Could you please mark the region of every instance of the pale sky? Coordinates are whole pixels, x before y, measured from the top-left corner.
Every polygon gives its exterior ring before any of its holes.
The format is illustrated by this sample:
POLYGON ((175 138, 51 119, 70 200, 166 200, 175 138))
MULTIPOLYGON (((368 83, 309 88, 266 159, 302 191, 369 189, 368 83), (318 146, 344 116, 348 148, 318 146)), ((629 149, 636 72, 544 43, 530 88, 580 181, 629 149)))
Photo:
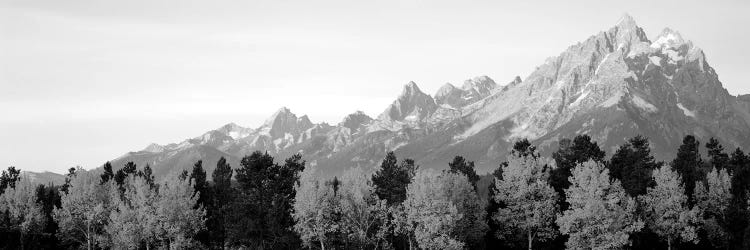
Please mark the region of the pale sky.
POLYGON ((624 13, 630 13, 652 40, 665 27, 673 28, 703 49, 725 87, 733 94, 750 93, 746 75, 750 50, 750 1, 547 1, 397 1, 171 0, 137 0, 119 1, 97 0, 0 0, 0 169, 13 165, 25 170, 63 172, 70 166, 96 167, 127 152, 140 150, 152 142, 164 144, 191 138, 230 122, 249 127, 257 127, 278 108, 286 106, 299 115, 308 114, 314 122, 337 123, 347 114, 361 109, 374 118, 393 101, 407 82, 415 81, 423 91, 432 94, 445 82, 459 85, 467 78, 486 74, 503 85, 518 74, 523 78, 549 57, 557 55, 568 47, 614 25, 624 13))

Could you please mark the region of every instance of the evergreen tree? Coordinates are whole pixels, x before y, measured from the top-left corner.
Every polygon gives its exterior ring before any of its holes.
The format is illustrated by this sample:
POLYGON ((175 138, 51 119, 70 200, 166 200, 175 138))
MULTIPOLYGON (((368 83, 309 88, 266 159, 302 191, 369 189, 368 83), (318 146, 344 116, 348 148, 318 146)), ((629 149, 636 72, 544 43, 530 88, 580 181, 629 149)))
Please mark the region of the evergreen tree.
POLYGON ((372 181, 375 186, 375 192, 379 198, 387 201, 389 205, 401 204, 406 198, 406 189, 415 173, 417 168, 414 164, 414 161, 410 159, 404 159, 400 165, 393 151, 387 153, 378 170, 372 177, 372 181))
POLYGON ((698 242, 697 228, 699 209, 690 209, 688 205, 688 200, 682 185, 682 181, 679 175, 667 166, 663 166, 658 169, 654 170, 653 176, 656 183, 656 187, 649 187, 646 194, 639 197, 645 206, 646 220, 646 225, 663 239, 667 241, 668 247, 671 250, 674 244, 681 241, 690 242, 698 242))
POLYGON ((706 145, 708 155, 709 159, 709 163, 715 168, 720 170, 728 167, 729 163, 729 155, 724 152, 724 147, 720 144, 718 140, 712 137, 706 145))
POLYGON ((671 166, 673 170, 677 172, 682 176, 683 184, 685 188, 685 192, 688 196, 690 204, 693 205, 693 194, 695 187, 695 182, 700 180, 700 168, 702 167, 703 163, 699 150, 700 146, 700 142, 692 135, 686 135, 683 140, 683 144, 679 147, 676 158, 672 161, 671 166))
POLYGON ((480 177, 476 173, 474 163, 473 161, 467 161, 461 156, 455 156, 453 160, 449 164, 449 171, 452 173, 457 173, 465 175, 475 188, 476 190, 476 184, 480 177))
POLYGON ((207 180, 207 175, 205 171, 202 166, 202 160, 198 160, 194 165, 190 174, 190 178, 193 183, 195 191, 198 195, 198 204, 206 207, 209 200, 209 184, 207 180))
POLYGON ((256 151, 250 155, 243 158, 240 164, 240 168, 236 169, 236 178, 241 188, 242 196, 235 200, 233 207, 231 222, 228 226, 227 236, 231 244, 249 246, 256 248, 294 248, 298 243, 298 239, 291 230, 294 223, 291 213, 295 194, 294 185, 299 179, 299 173, 304 170, 305 163, 298 154, 287 159, 283 165, 274 164, 272 156, 256 151))
POLYGON ((207 229, 210 234, 211 240, 215 242, 217 246, 222 247, 224 246, 226 235, 226 227, 229 209, 233 196, 234 191, 231 186, 231 181, 233 172, 230 165, 226 161, 225 157, 221 157, 217 163, 217 166, 212 175, 213 184, 212 187, 212 201, 209 208, 207 211, 207 229))
POLYGON ((114 179, 114 174, 111 163, 108 160, 103 166, 103 172, 100 177, 101 179, 100 184, 103 184, 109 181, 110 180, 114 179))
POLYGON ((152 169, 149 164, 145 164, 147 165, 143 168, 142 172, 139 171, 140 175, 146 182, 148 184, 153 188, 155 185, 155 178, 153 175, 152 169))
POLYGON ((123 168, 119 169, 114 176, 114 179, 117 185, 121 187, 128 176, 129 175, 133 174, 137 174, 137 165, 131 161, 124 164, 123 168))
MULTIPOLYGON (((68 172, 65 177, 65 182, 61 187, 60 191, 64 193, 67 193, 70 186, 70 183, 72 179, 76 176, 76 170, 78 170, 74 167, 72 167, 68 169, 68 172)), ((77 168, 82 169, 80 166, 77 168)))
POLYGON ((730 161, 730 170, 732 174, 731 187, 732 199, 727 210, 727 227, 730 233, 732 247, 750 249, 750 204, 749 196, 750 194, 750 158, 741 150, 738 147, 732 154, 730 161))
POLYGON ((505 204, 493 217, 502 228, 501 237, 506 238, 522 235, 527 237, 528 249, 532 249, 533 241, 543 242, 552 238, 556 235, 555 218, 558 208, 556 203, 557 199, 557 194, 547 181, 549 174, 542 159, 529 156, 523 157, 513 155, 509 160, 508 166, 503 170, 503 179, 495 181, 499 191, 495 198, 498 202, 505 204))
POLYGON ((638 232, 643 226, 643 222, 637 219, 635 214, 636 202, 633 198, 629 197, 618 181, 610 179, 608 171, 601 163, 590 161, 580 165, 573 170, 570 188, 566 189, 566 193, 570 207, 557 220, 561 233, 569 235, 566 245, 568 249, 619 249, 629 244, 630 233, 638 232))
POLYGON ((654 157, 651 154, 650 145, 647 138, 639 135, 628 140, 625 144, 620 146, 610 160, 608 168, 611 177, 621 181, 622 186, 631 197, 635 197, 646 193, 647 188, 653 186, 653 182, 651 176, 652 171, 662 165, 662 163, 656 162, 654 157))

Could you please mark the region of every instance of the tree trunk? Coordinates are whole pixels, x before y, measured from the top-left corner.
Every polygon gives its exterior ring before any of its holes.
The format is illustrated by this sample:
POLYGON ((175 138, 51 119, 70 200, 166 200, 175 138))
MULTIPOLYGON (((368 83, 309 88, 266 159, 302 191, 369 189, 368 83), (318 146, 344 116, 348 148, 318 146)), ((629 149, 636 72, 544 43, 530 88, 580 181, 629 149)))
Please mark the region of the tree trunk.
POLYGON ((320 244, 321 250, 325 250, 324 244, 322 239, 319 240, 320 244))
POLYGON ((668 250, 671 250, 672 241, 669 237, 667 240, 668 244, 668 250))
POLYGON ((528 235, 528 250, 532 250, 532 246, 533 238, 532 234, 529 230, 528 235))

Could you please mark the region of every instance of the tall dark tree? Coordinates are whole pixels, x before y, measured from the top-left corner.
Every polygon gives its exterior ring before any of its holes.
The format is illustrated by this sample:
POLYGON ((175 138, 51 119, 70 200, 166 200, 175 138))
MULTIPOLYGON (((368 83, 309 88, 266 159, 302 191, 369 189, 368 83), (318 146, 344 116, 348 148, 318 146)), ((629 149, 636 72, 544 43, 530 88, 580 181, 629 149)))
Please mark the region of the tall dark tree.
POLYGON ((118 186, 123 186, 124 182, 128 175, 135 174, 137 174, 137 165, 133 162, 131 161, 124 164, 123 168, 119 169, 114 176, 114 179, 118 186))
POLYGON ((276 249, 297 248, 300 242, 296 235, 291 229, 294 223, 291 212, 295 194, 294 186, 299 180, 299 173, 304 170, 305 163, 299 155, 291 156, 283 165, 275 164, 272 157, 267 153, 256 151, 241 160, 240 168, 236 169, 236 178, 242 192, 242 196, 234 202, 231 221, 227 231, 227 237, 231 244, 250 246, 254 248, 269 248, 276 249))
POLYGON ((1 175, 0 176, 0 194, 4 193, 5 189, 9 187, 11 188, 15 188, 15 184, 20 178, 20 169, 17 169, 13 166, 11 166, 6 169, 8 170, 3 170, 1 175))
POLYGON ((60 191, 67 194, 70 186, 70 182, 76 175, 76 170, 78 170, 74 167, 72 167, 68 169, 68 172, 65 177, 65 183, 60 187, 60 191))
POLYGON ((152 188, 155 186, 155 176, 154 178, 152 169, 149 164, 146 164, 142 171, 139 171, 139 176, 143 178, 152 188))
POLYGON ((103 166, 103 172, 101 175, 101 180, 100 184, 103 184, 109 181, 110 180, 114 179, 114 174, 111 163, 108 160, 103 166))
POLYGON ((198 160, 194 165, 190 174, 190 178, 193 182, 194 187, 195 191, 199 193, 198 204, 206 207, 209 199, 209 184, 207 180, 207 175, 205 171, 202 166, 202 160, 198 160))
POLYGON ((639 135, 630 139, 624 144, 620 146, 610 160, 608 167, 610 171, 610 177, 621 181, 623 187, 630 196, 635 197, 646 193, 647 188, 653 186, 653 181, 651 177, 652 171, 663 164, 656 161, 654 157, 651 153, 650 144, 647 138, 639 135))
POLYGON ((744 153, 741 149, 737 148, 732 154, 729 163, 732 174, 731 187, 732 195, 732 199, 727 210, 727 228, 731 235, 730 240, 731 245, 738 249, 750 249, 750 209, 748 206, 750 197, 747 196, 750 192, 750 157, 744 153))
POLYGON ((601 150, 596 142, 592 141, 590 136, 584 134, 576 136, 572 141, 568 139, 561 139, 559 143, 559 147, 557 151, 553 152, 552 157, 555 160, 556 168, 552 170, 549 179, 550 185, 558 192, 559 202, 558 204, 563 212, 568 207, 565 196, 564 190, 568 188, 571 184, 568 180, 572 174, 572 169, 576 166, 590 160, 600 162, 604 162, 605 152, 601 150))
POLYGON ((724 152, 724 148, 717 139, 712 137, 706 144, 707 152, 709 159, 710 165, 718 169, 723 169, 728 167, 730 158, 728 154, 724 152))
POLYGON ((37 185, 36 191, 37 203, 41 204, 43 213, 46 221, 45 226, 39 239, 35 240, 34 244, 35 244, 34 248, 45 249, 56 249, 59 241, 56 237, 56 233, 58 228, 58 224, 53 218, 53 208, 59 208, 61 204, 60 192, 59 192, 57 187, 51 183, 47 185, 37 185))
POLYGON ((530 156, 535 157, 539 157, 539 153, 537 152, 536 151, 536 146, 532 145, 530 141, 526 138, 521 139, 515 142, 510 153, 518 155, 522 157, 530 156))
POLYGON ((388 205, 401 204, 406 198, 406 189, 415 174, 417 167, 412 159, 405 159, 399 164, 396 156, 393 151, 390 151, 382 161, 379 169, 372 177, 373 184, 375 187, 375 194, 381 199, 386 200, 388 205))
POLYGON ((477 182, 480 178, 476 173, 475 169, 475 165, 473 161, 467 161, 461 156, 455 156, 453 160, 449 164, 449 172, 462 174, 466 176, 475 189, 477 188, 477 182))
POLYGON ((217 166, 212 175, 213 184, 212 187, 212 200, 211 205, 207 211, 207 231, 210 232, 210 237, 213 242, 212 245, 220 248, 224 246, 226 235, 226 227, 229 209, 229 205, 232 200, 234 191, 231 186, 231 180, 233 172, 230 165, 226 161, 225 157, 221 157, 217 163, 217 166))
POLYGON ((695 182, 701 179, 700 174, 700 170, 704 164, 699 151, 700 143, 693 135, 688 135, 684 137, 682 145, 678 149, 676 157, 671 163, 671 168, 681 175, 685 192, 688 196, 692 205, 693 198, 693 194, 695 186, 695 182))

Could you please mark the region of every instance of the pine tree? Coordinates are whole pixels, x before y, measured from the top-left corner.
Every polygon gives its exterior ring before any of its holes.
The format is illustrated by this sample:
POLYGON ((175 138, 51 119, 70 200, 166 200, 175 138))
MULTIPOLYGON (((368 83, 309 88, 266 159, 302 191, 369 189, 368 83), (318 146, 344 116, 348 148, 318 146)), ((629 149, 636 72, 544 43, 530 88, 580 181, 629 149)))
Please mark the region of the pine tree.
POLYGON ((231 181, 233 172, 230 165, 226 161, 225 157, 221 157, 217 163, 217 166, 212 175, 213 184, 212 187, 212 199, 213 199, 207 212, 208 212, 207 229, 210 233, 211 239, 218 244, 217 245, 223 247, 225 242, 226 234, 226 227, 230 205, 233 197, 234 191, 231 186, 231 181))
POLYGON ((449 171, 452 173, 457 173, 465 175, 476 189, 476 184, 480 177, 476 173, 474 163, 473 161, 467 161, 461 156, 455 156, 453 160, 449 164, 449 171))
POLYGON ((190 177, 194 186, 195 191, 198 195, 198 204, 204 206, 204 207, 208 206, 207 202, 209 201, 209 184, 207 180, 207 175, 205 171, 202 166, 202 160, 198 160, 194 165, 191 172, 190 177))
POLYGON ((625 144, 620 146, 610 160, 608 167, 611 177, 620 181, 624 189, 632 198, 646 193, 647 188, 653 186, 653 182, 651 176, 652 171, 662 165, 662 163, 656 162, 654 157, 651 154, 650 145, 647 138, 639 135, 628 140, 625 144))
POLYGON ((571 179, 572 185, 566 191, 570 207, 556 221, 562 233, 570 236, 565 246, 570 249, 620 249, 629 243, 630 234, 637 232, 643 227, 643 223, 635 217, 636 203, 634 199, 629 197, 618 181, 610 179, 608 170, 600 163, 590 161, 580 165, 574 169, 571 179))
POLYGON ((706 145, 708 155, 709 159, 709 163, 715 168, 720 170, 728 167, 729 163, 729 155, 724 152, 724 147, 720 144, 718 140, 712 137, 706 145))
POLYGON ((100 184, 103 184, 109 181, 110 180, 114 179, 114 174, 111 163, 108 160, 103 166, 103 172, 100 177, 101 179, 100 184))
POLYGON ((651 230, 667 241, 668 247, 671 250, 674 243, 681 242, 698 242, 697 228, 699 209, 690 209, 688 205, 688 199, 685 193, 680 176, 667 166, 663 166, 658 169, 654 170, 653 176, 656 183, 656 187, 649 187, 646 194, 639 197, 645 206, 646 224, 651 230))
POLYGON ((521 235, 527 236, 528 249, 532 249, 533 241, 543 242, 552 238, 557 234, 554 227, 557 210, 557 194, 548 183, 549 173, 545 167, 546 163, 540 158, 511 155, 508 166, 503 169, 503 179, 495 181, 499 191, 495 197, 497 202, 505 204, 493 217, 502 227, 502 237, 521 235))
POLYGON ((295 155, 285 160, 283 165, 274 164, 272 156, 257 151, 243 158, 240 164, 240 168, 236 169, 236 178, 243 196, 234 200, 232 217, 228 226, 227 234, 230 244, 269 248, 294 248, 298 243, 298 239, 291 230, 294 223, 292 212, 295 194, 294 186, 299 179, 299 173, 304 170, 305 164, 300 155, 295 155))
POLYGON ((700 168, 702 167, 703 163, 699 150, 700 146, 700 142, 696 140, 694 136, 688 135, 683 138, 683 144, 679 147, 676 158, 671 162, 671 168, 682 176, 683 184, 685 188, 685 192, 688 196, 690 204, 693 205, 693 194, 695 187, 695 182, 700 180, 700 168))
POLYGON ((389 205, 401 204, 406 198, 406 189, 415 173, 417 168, 414 164, 414 161, 410 159, 404 159, 400 165, 393 151, 387 153, 378 170, 372 177, 373 184, 375 185, 375 192, 379 198, 387 201, 389 205))

